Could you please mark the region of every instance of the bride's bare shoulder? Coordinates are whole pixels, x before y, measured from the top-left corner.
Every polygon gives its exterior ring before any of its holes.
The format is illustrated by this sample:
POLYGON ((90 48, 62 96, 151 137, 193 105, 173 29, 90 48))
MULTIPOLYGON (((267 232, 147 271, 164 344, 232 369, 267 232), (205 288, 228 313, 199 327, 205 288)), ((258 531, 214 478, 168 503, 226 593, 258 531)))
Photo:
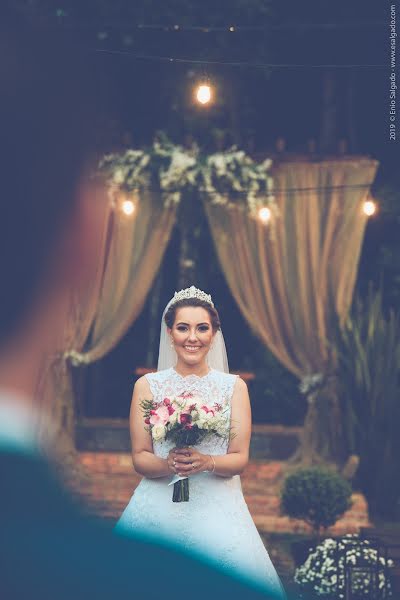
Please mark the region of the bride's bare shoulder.
POLYGON ((150 388, 148 380, 145 374, 137 379, 134 385, 134 394, 136 391, 139 395, 140 394, 144 392, 150 392, 150 388))

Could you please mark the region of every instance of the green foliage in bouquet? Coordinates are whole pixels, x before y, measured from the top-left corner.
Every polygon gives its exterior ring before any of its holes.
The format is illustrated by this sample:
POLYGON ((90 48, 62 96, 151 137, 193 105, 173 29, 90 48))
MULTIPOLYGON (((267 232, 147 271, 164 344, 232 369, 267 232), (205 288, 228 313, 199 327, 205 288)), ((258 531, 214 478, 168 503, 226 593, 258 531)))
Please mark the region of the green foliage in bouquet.
POLYGON ((287 477, 284 483, 281 494, 281 502, 282 512, 293 518, 301 519, 310 524, 316 533, 333 525, 351 506, 351 496, 352 492, 350 484, 338 474, 330 469, 319 467, 311 467, 298 470, 287 477))
POLYGON ((398 475, 398 463, 400 455, 400 316, 392 311, 385 315, 382 306, 382 292, 370 290, 365 302, 356 301, 351 315, 342 328, 338 330, 336 345, 338 362, 338 376, 340 384, 340 394, 344 417, 344 427, 349 453, 360 455, 360 465, 358 473, 358 483, 367 497, 371 513, 390 518, 398 518, 400 511, 400 479, 398 475))

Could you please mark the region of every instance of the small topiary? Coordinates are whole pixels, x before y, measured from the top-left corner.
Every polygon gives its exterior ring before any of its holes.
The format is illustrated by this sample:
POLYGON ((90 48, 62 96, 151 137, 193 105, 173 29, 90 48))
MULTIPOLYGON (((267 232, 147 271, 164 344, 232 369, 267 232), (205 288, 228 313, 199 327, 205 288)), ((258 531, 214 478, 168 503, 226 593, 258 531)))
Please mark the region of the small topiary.
POLYGON ((350 507, 352 490, 350 484, 338 474, 330 469, 319 467, 311 467, 298 470, 286 478, 281 494, 281 504, 282 512, 293 518, 302 519, 312 526, 313 529, 318 535, 321 529, 325 529, 333 525, 350 507))

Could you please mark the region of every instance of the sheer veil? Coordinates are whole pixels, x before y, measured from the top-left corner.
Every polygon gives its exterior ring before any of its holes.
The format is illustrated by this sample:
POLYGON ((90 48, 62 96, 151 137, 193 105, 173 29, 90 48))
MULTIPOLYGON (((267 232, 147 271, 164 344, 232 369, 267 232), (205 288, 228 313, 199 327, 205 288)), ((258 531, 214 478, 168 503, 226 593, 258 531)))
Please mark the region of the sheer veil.
MULTIPOLYGON (((167 330, 167 326, 164 320, 164 317, 169 307, 182 298, 199 298, 207 301, 210 305, 214 306, 210 297, 193 286, 175 293, 174 297, 169 301, 163 312, 161 323, 160 339, 157 372, 175 366, 177 362, 177 355, 174 348, 171 347, 170 340, 167 330)), ((223 335, 221 330, 218 330, 214 337, 212 346, 207 355, 207 361, 210 368, 227 373, 229 373, 228 359, 223 335)))

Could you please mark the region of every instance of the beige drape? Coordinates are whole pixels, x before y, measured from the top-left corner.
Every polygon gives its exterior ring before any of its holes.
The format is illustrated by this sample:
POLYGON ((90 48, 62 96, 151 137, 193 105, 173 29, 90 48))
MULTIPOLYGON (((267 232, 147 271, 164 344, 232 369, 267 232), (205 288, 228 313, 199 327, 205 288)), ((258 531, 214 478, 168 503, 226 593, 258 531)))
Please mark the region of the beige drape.
POLYGON ((114 211, 110 246, 95 317, 92 327, 90 343, 86 345, 81 355, 83 362, 92 362, 101 358, 116 345, 139 315, 158 270, 170 237, 176 214, 176 207, 164 208, 161 200, 155 192, 143 192, 138 199, 135 211, 132 216, 127 216, 120 210, 114 211))
POLYGON ((65 335, 67 351, 64 355, 52 359, 44 369, 38 389, 39 400, 46 403, 53 417, 53 421, 63 429, 73 430, 73 395, 68 357, 76 364, 88 364, 101 358, 115 346, 137 317, 141 310, 163 257, 176 218, 176 206, 165 208, 160 197, 155 192, 146 192, 135 198, 135 212, 131 215, 127 215, 122 211, 119 203, 110 209, 105 222, 100 248, 97 272, 93 274, 93 285, 89 287, 87 298, 72 292, 68 308, 69 314, 65 335))
POLYGON ((367 218, 362 210, 362 203, 375 176, 378 163, 373 160, 360 158, 317 162, 290 162, 277 165, 273 174, 276 202, 280 213, 266 226, 260 220, 239 209, 212 204, 211 199, 205 200, 206 210, 218 256, 231 291, 250 327, 288 369, 299 377, 318 372, 326 372, 330 361, 327 343, 333 307, 342 319, 345 315, 351 303, 362 241, 367 218))

